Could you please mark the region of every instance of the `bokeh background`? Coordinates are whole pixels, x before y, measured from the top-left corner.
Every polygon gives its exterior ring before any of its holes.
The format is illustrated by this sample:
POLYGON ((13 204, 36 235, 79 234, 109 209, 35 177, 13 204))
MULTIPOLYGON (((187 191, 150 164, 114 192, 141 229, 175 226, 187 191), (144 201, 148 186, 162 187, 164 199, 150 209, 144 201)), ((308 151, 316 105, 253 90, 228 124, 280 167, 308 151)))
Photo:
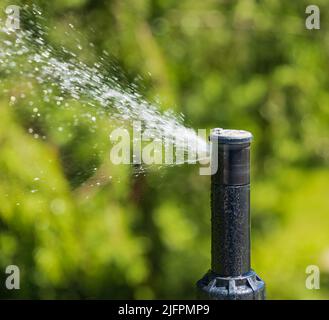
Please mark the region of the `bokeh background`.
MULTIPOLYGON (((266 282, 268 299, 329 299, 329 72, 329 4, 326 0, 310 2, 319 5, 321 12, 321 30, 305 29, 305 11, 308 1, 248 0, 233 1, 229 0, 112 0, 6 1, 0 0, 1 19, 5 19, 4 9, 8 5, 37 4, 42 10, 45 24, 49 29, 48 42, 55 46, 60 43, 77 52, 80 58, 92 63, 107 51, 111 62, 124 71, 116 76, 129 83, 141 78, 140 92, 149 100, 158 99, 162 110, 172 109, 185 115, 185 124, 194 128, 226 127, 250 130, 255 135, 252 150, 252 266, 266 282), (308 290, 305 286, 307 265, 318 265, 321 272, 321 290, 308 290), (76 50, 76 38, 84 46, 84 50, 76 50)), ((199 175, 198 166, 194 165, 150 169, 146 174, 136 176, 131 166, 114 166, 109 160, 109 133, 111 122, 108 117, 98 118, 95 127, 82 115, 95 112, 71 100, 69 109, 59 108, 52 102, 42 104, 38 96, 30 97, 26 83, 1 70, 0 78, 0 297, 5 298, 77 298, 186 299, 195 297, 195 283, 210 267, 210 230, 209 177, 199 175), (11 264, 19 266, 21 273, 21 290, 5 290, 5 267, 11 264), (38 118, 33 111, 36 104, 43 110, 38 118), (80 119, 77 125, 70 125, 78 115, 80 119), (15 104, 9 99, 16 96, 15 104)))

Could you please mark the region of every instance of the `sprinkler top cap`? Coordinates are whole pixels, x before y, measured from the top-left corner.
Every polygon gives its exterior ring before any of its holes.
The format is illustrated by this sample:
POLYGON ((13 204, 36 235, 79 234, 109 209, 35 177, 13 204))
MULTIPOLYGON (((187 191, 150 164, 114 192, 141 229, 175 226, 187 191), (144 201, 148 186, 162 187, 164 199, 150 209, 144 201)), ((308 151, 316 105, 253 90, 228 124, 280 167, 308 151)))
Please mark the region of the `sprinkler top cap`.
POLYGON ((243 130, 226 129, 218 128, 214 128, 211 133, 210 140, 218 140, 219 143, 224 144, 240 144, 249 143, 251 142, 253 137, 251 133, 247 131, 243 130))

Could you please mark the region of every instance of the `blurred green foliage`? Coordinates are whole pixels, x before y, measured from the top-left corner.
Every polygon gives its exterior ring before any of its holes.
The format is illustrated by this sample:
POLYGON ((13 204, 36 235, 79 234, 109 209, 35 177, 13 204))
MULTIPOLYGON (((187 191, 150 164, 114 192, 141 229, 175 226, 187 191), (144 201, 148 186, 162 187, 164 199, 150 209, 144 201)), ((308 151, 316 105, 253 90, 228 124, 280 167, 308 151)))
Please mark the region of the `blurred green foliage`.
MULTIPOLYGON (((79 53, 81 59, 93 62, 106 50, 126 73, 127 83, 141 75, 144 79, 143 94, 150 99, 160 98, 163 110, 171 108, 186 115, 186 124, 195 128, 241 128, 252 131, 254 135, 252 166, 252 265, 267 284, 268 299, 324 299, 329 297, 329 199, 328 195, 329 125, 328 61, 329 57, 329 3, 325 0, 311 1, 321 8, 321 30, 305 30, 305 11, 308 1, 246 0, 235 1, 149 0, 71 0, 51 1, 32 1, 42 9, 46 24, 50 29, 49 41, 54 45, 61 43, 74 51, 76 38, 88 49, 79 53), (319 265, 321 272, 321 290, 305 289, 306 267, 312 264, 319 265), (69 38, 65 36, 71 22, 75 26, 69 38)), ((27 85, 1 72, 0 80, 0 296, 6 298, 194 298, 194 284, 210 266, 209 177, 199 176, 197 166, 188 165, 157 170, 135 177, 130 166, 114 166, 109 160, 109 132, 111 125, 108 117, 98 118, 95 128, 83 115, 95 112, 72 100, 68 109, 40 101, 41 93, 27 99, 22 93, 28 94, 27 85), (19 265, 21 272, 21 289, 16 291, 5 290, 5 267, 10 264, 19 265), (35 105, 42 111, 39 118, 33 111, 35 105), (9 104, 10 96, 17 96, 16 104, 9 104), (78 125, 68 125, 78 116, 78 125)), ((5 19, 4 8, 13 2, 0 0, 0 8, 5 19)), ((18 0, 14 4, 32 3, 18 0)))

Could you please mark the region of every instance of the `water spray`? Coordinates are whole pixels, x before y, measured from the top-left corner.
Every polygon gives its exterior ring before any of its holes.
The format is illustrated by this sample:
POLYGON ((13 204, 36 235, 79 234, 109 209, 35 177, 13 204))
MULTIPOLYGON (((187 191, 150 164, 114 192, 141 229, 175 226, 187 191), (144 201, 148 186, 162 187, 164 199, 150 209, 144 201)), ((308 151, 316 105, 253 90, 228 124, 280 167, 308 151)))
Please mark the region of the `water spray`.
POLYGON ((210 135, 211 146, 211 165, 216 167, 211 177, 211 268, 202 279, 197 282, 198 298, 202 299, 225 300, 260 300, 265 299, 265 284, 251 268, 250 257, 250 147, 252 136, 250 132, 239 130, 227 130, 215 128, 210 135))

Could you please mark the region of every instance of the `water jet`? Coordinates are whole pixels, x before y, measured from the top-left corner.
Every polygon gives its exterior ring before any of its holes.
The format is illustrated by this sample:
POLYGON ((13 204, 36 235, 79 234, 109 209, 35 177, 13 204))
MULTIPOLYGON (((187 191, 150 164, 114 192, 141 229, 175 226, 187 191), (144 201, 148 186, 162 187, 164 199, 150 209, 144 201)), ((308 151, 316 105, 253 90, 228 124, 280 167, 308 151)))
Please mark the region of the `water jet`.
POLYGON ((202 279, 197 282, 198 298, 202 299, 223 300, 260 300, 265 299, 265 284, 251 268, 250 255, 250 147, 252 136, 251 132, 240 130, 226 130, 217 128, 212 130, 210 137, 211 147, 211 163, 219 169, 212 171, 211 180, 211 268, 202 279))

